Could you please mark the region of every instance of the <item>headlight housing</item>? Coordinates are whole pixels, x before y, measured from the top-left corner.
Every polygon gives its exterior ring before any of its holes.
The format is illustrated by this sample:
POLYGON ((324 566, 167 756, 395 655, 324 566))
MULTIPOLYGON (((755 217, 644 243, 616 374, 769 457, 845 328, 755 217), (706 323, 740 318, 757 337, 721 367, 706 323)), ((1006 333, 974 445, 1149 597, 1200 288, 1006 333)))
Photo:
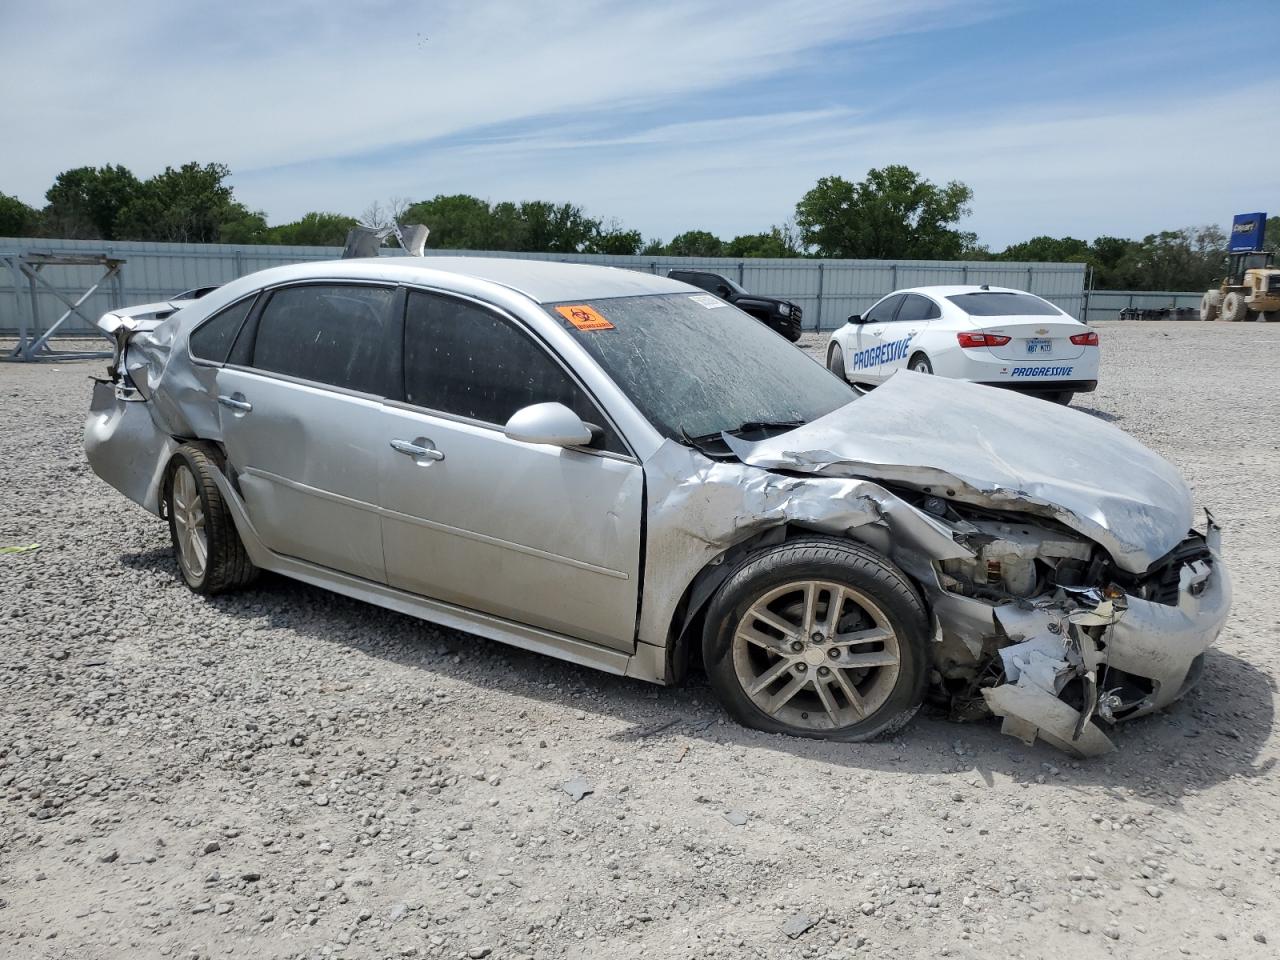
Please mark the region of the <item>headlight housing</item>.
POLYGON ((791 304, 787 303, 779 303, 777 309, 778 313, 783 316, 790 316, 793 311, 791 304))

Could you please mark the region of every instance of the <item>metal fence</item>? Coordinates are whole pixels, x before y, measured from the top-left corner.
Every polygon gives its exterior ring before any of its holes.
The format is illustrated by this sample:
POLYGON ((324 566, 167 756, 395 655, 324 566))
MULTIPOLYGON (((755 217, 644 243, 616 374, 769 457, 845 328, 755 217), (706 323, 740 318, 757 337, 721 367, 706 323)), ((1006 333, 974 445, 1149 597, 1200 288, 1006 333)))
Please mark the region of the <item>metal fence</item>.
POLYGON ((1088 293, 1085 322, 1119 320, 1121 311, 1132 308, 1153 310, 1167 308, 1199 309, 1203 292, 1125 291, 1094 291, 1088 293))
MULTIPOLYGON (((696 258, 428 250, 427 255, 499 256, 603 264, 662 274, 676 268, 703 268, 726 274, 752 292, 789 299, 803 307, 805 329, 832 329, 894 289, 933 284, 987 283, 1028 290, 1046 298, 1076 317, 1084 307, 1084 264, 922 261, 696 258)), ((268 267, 310 260, 337 259, 342 249, 318 247, 152 243, 0 238, 0 256, 24 253, 104 253, 127 261, 121 268, 120 304, 112 303, 112 291, 104 289, 86 300, 83 310, 93 318, 116 306, 162 300, 184 289, 220 283, 268 267)), ((17 330, 19 310, 30 316, 30 287, 6 269, 0 276, 0 335, 17 330)), ((49 268, 49 283, 74 300, 98 278, 92 269, 73 267, 49 268)), ((34 294, 42 329, 57 319, 66 308, 53 294, 39 289, 34 294)), ((84 331, 84 322, 72 316, 58 332, 84 331)))

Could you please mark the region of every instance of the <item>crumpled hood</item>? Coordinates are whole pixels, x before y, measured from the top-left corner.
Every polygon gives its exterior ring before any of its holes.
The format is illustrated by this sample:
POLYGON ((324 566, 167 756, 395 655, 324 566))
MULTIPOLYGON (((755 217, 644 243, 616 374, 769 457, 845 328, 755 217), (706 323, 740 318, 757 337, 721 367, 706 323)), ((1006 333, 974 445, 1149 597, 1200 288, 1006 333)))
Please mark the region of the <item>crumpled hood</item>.
POLYGON ((1088 414, 1032 397, 955 380, 901 371, 869 394, 805 426, 755 443, 725 435, 730 448, 744 463, 771 470, 887 481, 977 506, 1053 517, 1104 547, 1122 570, 1142 573, 1186 537, 1194 521, 1192 493, 1178 472, 1165 460, 1122 431, 1088 414))

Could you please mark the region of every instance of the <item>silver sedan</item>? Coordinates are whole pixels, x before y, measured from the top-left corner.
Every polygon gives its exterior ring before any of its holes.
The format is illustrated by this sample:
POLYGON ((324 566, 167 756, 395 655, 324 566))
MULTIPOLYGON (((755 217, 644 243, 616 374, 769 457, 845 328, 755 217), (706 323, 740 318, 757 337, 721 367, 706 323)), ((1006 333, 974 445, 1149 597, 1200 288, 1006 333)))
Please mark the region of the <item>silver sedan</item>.
POLYGON ((1103 726, 1163 708, 1189 687, 1228 614, 1231 587, 1211 518, 1197 528, 1189 488, 1167 463, 1122 432, 1085 414, 958 382, 903 371, 864 397, 746 314, 681 282, 620 269, 519 260, 407 257, 305 264, 265 271, 228 283, 162 319, 124 309, 99 322, 117 343, 109 379, 97 384, 85 432, 87 458, 100 477, 169 524, 180 574, 193 591, 210 595, 246 586, 261 568, 475 634, 643 680, 673 684, 698 662, 729 713, 752 728, 803 736, 862 741, 906 724, 928 695, 958 716, 1002 715, 1006 732, 1087 755, 1111 748, 1103 726))

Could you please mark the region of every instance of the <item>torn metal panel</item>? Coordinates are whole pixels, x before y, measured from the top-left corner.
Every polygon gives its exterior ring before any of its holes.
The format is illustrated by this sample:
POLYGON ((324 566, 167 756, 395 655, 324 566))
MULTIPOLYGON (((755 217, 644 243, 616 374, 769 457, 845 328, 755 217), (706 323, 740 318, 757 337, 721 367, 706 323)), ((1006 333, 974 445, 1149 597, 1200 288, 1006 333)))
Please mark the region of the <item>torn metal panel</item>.
POLYGON ((113 383, 99 381, 94 387, 89 416, 86 421, 84 439, 86 456, 94 472, 105 481, 154 514, 160 515, 161 487, 165 470, 178 445, 172 438, 158 429, 149 411, 150 403, 124 400, 113 383), (129 451, 129 456, 120 456, 120 450, 129 451))
POLYGON ((1101 729, 1094 724, 1086 724, 1077 740, 1076 730, 1080 720, 1080 713, 1051 693, 1037 686, 1007 684, 982 691, 992 713, 1004 718, 1003 731, 1031 745, 1037 737, 1057 748, 1083 758, 1097 756, 1114 750, 1114 745, 1101 729))
POLYGON ((1140 574, 1184 539, 1194 520, 1191 492, 1173 466, 1120 430, 1084 413, 1033 398, 954 380, 900 371, 870 394, 805 426, 754 443, 727 436, 726 441, 741 461, 764 468, 827 476, 889 481, 962 503, 1052 517, 1103 546, 1121 569, 1140 574))
POLYGON ((638 640, 665 647, 675 610, 686 588, 700 571, 734 545, 764 531, 788 524, 838 536, 850 536, 876 546, 914 575, 932 576, 932 559, 973 557, 969 549, 955 542, 946 526, 873 482, 829 477, 788 477, 739 463, 714 461, 669 439, 645 465, 648 503, 644 598, 638 640))

